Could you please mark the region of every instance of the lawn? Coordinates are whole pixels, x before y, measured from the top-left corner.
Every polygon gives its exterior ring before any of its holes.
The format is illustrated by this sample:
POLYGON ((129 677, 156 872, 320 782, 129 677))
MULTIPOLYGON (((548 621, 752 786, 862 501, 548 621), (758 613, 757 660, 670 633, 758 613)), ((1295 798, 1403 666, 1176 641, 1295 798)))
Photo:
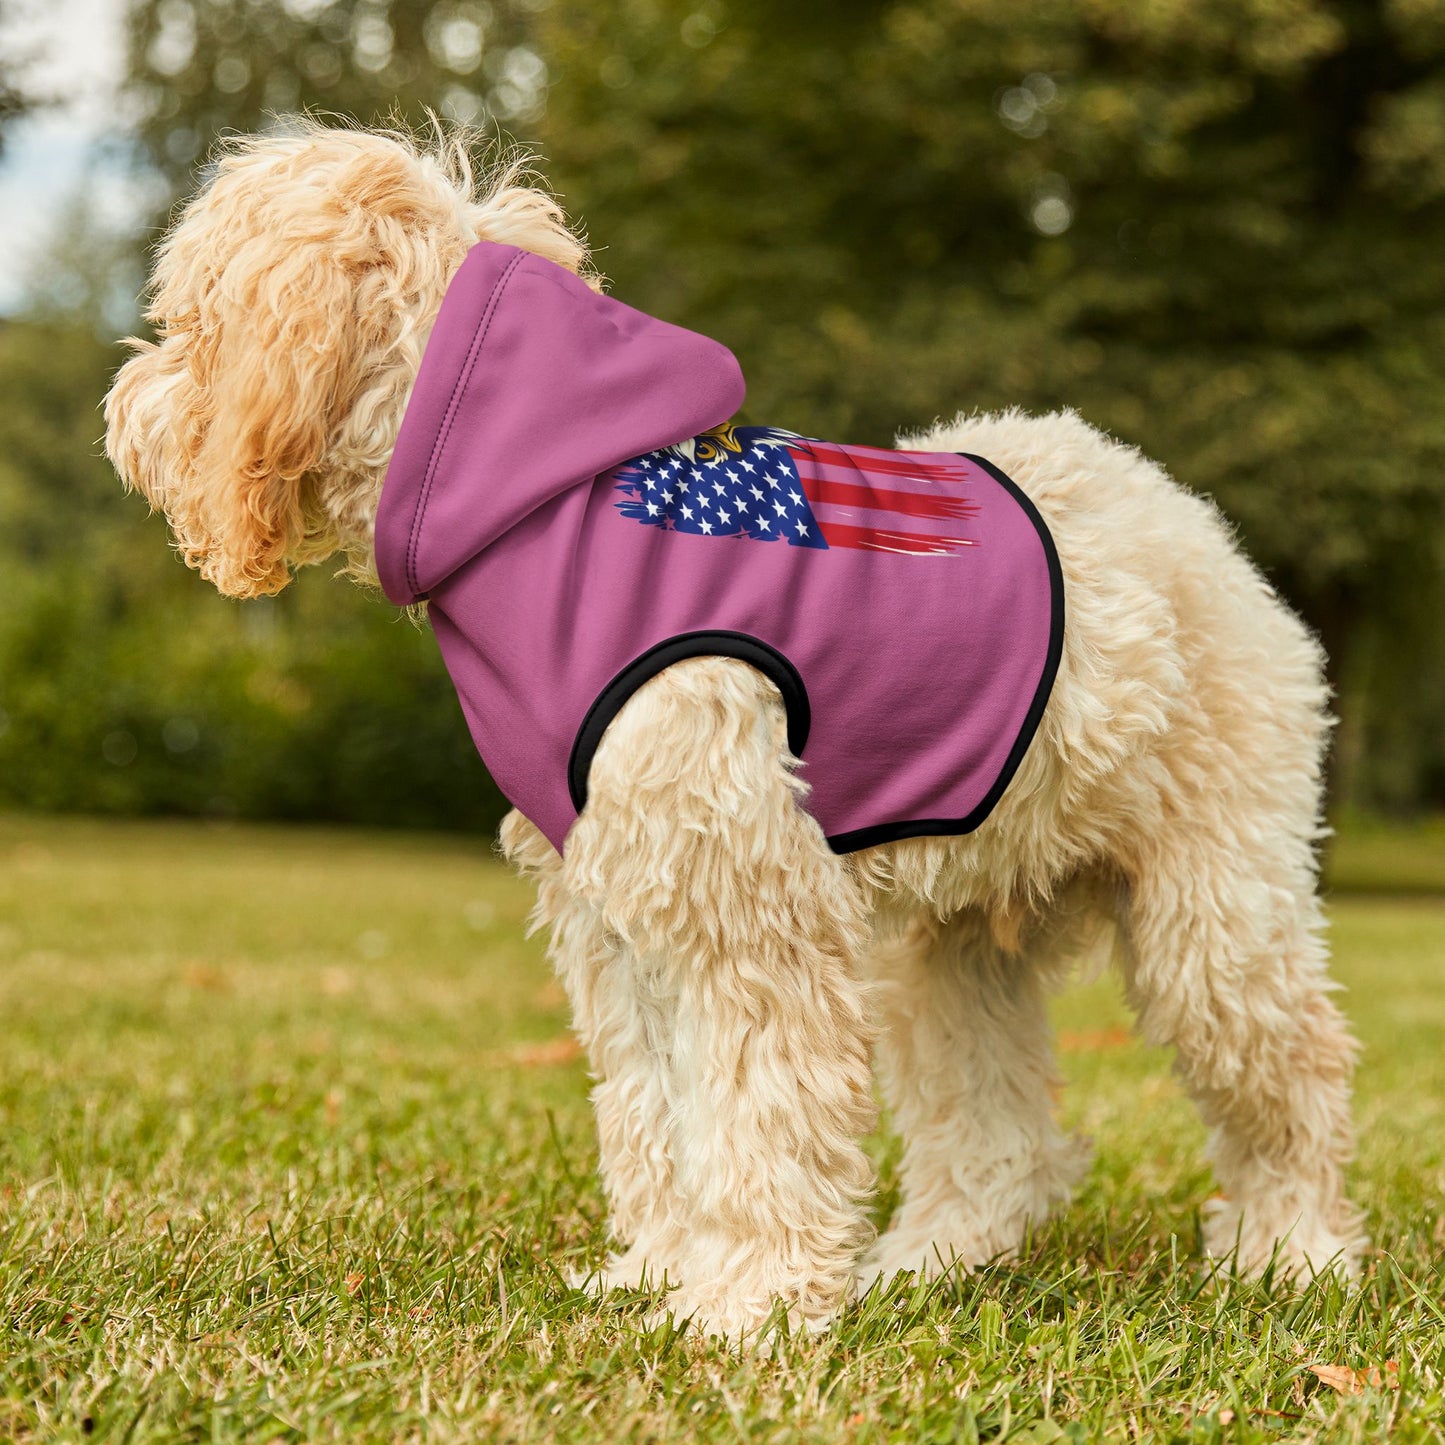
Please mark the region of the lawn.
MULTIPOLYGON (((567 1272, 603 1247, 585 1072, 566 1040, 566 1005, 523 925, 529 897, 477 841, 305 830, 0 818, 0 1438, 146 1440, 1011 1440, 1445 1440, 1445 1308, 1439 1264, 1445 1249, 1445 903, 1424 895, 1438 876, 1421 865, 1410 896, 1387 898, 1338 891, 1389 877, 1390 839, 1342 847, 1331 908, 1339 974, 1362 1041, 1356 1186, 1376 1243, 1362 1288, 1267 1289, 1215 1280, 1198 1259, 1198 1207, 1213 1186, 1199 1159, 1202 1135, 1162 1056, 1127 1039, 1127 1015, 1108 982, 1074 990, 1059 1002, 1067 1117, 1095 1138, 1098 1159, 1075 1205, 1037 1234, 1019 1264, 930 1288, 901 1287, 852 1309, 825 1339, 781 1343, 772 1359, 743 1358, 668 1330, 644 1331, 640 1296, 597 1302, 568 1286, 567 1272)), ((893 1154, 878 1141, 886 1210, 893 1154)))

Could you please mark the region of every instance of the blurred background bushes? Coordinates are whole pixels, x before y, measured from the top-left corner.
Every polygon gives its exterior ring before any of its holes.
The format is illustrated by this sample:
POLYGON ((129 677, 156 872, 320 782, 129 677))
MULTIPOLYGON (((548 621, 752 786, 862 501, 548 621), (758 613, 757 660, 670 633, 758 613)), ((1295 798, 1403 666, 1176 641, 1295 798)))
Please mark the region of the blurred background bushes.
MULTIPOLYGON (((188 193, 216 133, 301 107, 420 123, 425 107, 539 148, 550 181, 597 248, 597 262, 623 300, 726 341, 750 377, 746 418, 869 443, 965 408, 1073 406, 1218 501, 1275 583, 1325 639, 1342 719, 1332 772, 1336 806, 1406 812, 1445 805, 1445 41, 1441 0, 788 0, 437 0, 145 0, 133 9, 127 131, 110 153, 169 198, 188 193)), ((165 550, 162 526, 120 491, 98 451, 98 401, 119 358, 106 324, 146 242, 86 245, 82 214, 26 316, 0 325, 0 563, 7 580, 0 630, 0 801, 43 807, 324 818, 468 827, 492 823, 503 805, 475 759, 430 637, 319 570, 270 603, 238 605, 214 597, 165 550)))
POLYGON ((0 326, 0 548, 6 587, 0 618, 0 802, 42 809, 340 820, 397 825, 490 828, 505 806, 475 754, 431 637, 399 613, 314 569, 279 597, 243 605, 220 598, 183 567, 169 549, 164 524, 122 493, 98 446, 98 404, 116 359, 116 346, 75 321, 53 316, 0 326))

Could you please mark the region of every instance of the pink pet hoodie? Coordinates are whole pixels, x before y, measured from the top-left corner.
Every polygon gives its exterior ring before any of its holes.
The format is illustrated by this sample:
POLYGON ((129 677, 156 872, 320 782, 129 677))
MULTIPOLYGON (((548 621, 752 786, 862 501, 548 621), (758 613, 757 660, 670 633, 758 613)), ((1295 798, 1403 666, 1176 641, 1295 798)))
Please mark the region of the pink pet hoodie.
POLYGON ((598 295, 566 270, 515 247, 478 243, 453 279, 427 347, 385 483, 376 524, 376 562, 387 597, 402 606, 423 598, 477 747, 501 790, 559 848, 586 801, 589 766, 606 726, 639 685, 679 659, 703 655, 744 659, 776 683, 787 712, 789 742, 811 790, 805 802, 838 853, 910 836, 967 833, 982 823, 1006 788, 1035 733, 1061 657, 1064 606, 1059 561, 1033 503, 982 457, 833 445, 768 428, 726 426, 745 397, 740 367, 724 346, 598 295))

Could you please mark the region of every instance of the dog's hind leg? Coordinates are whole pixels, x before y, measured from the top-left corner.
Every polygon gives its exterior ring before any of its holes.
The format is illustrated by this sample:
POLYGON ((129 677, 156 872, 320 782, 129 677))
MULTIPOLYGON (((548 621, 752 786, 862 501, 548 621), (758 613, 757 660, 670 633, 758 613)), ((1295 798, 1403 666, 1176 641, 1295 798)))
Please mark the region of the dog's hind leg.
MULTIPOLYGON (((611 723, 592 765, 587 806, 567 841, 565 871, 574 894, 593 903, 605 926, 644 968, 620 988, 645 986, 650 1007, 650 1048, 667 1105, 648 1126, 652 1155, 665 1159, 666 1216, 677 1224, 668 1308, 676 1319, 735 1341, 758 1332, 780 1300, 795 1326, 820 1328, 849 1296, 857 1254, 870 1238, 864 1205, 873 1177, 860 1141, 874 1121, 864 989, 854 966, 866 936, 863 895, 849 866, 829 850, 818 826, 798 805, 781 706, 773 686, 744 663, 699 658, 675 665, 641 688, 611 723)), ((636 1010, 635 998, 610 1007, 636 1010)))
POLYGON ((1096 798, 1091 816, 1117 830, 1112 852, 1125 885, 1125 982, 1146 1039, 1175 1047, 1178 1071, 1212 1132, 1210 1153, 1225 1198, 1206 1221, 1205 1244, 1217 1256, 1234 1252, 1240 1270, 1257 1275, 1276 1252, 1281 1272, 1353 1271, 1364 1243, 1357 1214, 1344 1195, 1343 1171, 1352 1151, 1350 1085, 1355 1046, 1331 996, 1315 857, 1327 722, 1319 651, 1300 624, 1270 598, 1236 558, 1225 557, 1192 574, 1179 564, 1174 640, 1186 685, 1171 702, 1167 737, 1134 759, 1096 798))
POLYGON ((1150 849, 1132 884, 1127 926, 1126 983, 1146 1038, 1176 1047, 1178 1070, 1212 1131, 1211 1157, 1225 1196, 1206 1220, 1205 1243, 1211 1254, 1236 1257, 1241 1271, 1257 1275, 1275 1255, 1281 1272, 1354 1271, 1364 1241, 1356 1212, 1344 1196, 1343 1169, 1351 1153, 1350 1078, 1356 1048, 1333 1001, 1307 843, 1255 833, 1251 824, 1213 840, 1195 823, 1177 846, 1150 849))
POLYGON ((1053 1117, 1054 1062, 1045 995, 1058 966, 1044 949, 1002 949, 980 912, 965 912, 945 923, 918 921, 900 938, 879 944, 872 955, 884 1023, 877 1050, 886 1099, 904 1143, 900 1208, 860 1272, 864 1284, 908 1270, 933 1275, 955 1266, 972 1268, 1015 1252, 1030 1221, 1038 1221, 1067 1199, 1087 1162, 1087 1146, 1061 1132, 1053 1117))

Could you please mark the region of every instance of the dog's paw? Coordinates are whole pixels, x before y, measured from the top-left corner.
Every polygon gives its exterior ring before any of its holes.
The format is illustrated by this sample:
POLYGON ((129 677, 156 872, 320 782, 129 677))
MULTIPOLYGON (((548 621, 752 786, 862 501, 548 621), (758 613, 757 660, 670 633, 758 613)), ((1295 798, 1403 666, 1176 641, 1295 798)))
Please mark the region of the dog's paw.
POLYGON ((790 1338, 820 1335, 831 1327, 836 1311, 805 1312, 796 1305, 786 1306, 778 1299, 739 1299, 719 1290, 690 1290, 681 1287, 668 1293, 665 1303, 646 1318, 649 1327, 667 1326, 686 1329, 734 1348, 745 1348, 758 1355, 770 1356, 785 1333, 790 1338))
POLYGON ((953 1240, 946 1245, 921 1236, 890 1231, 879 1238, 874 1247, 860 1263, 855 1275, 858 1294, 862 1296, 875 1287, 885 1291, 895 1279, 906 1275, 931 1280, 952 1272, 969 1273, 998 1258, 1011 1256, 1012 1250, 1003 1248, 988 1254, 976 1240, 953 1240))
POLYGON ((951 1179, 945 1185, 936 1178, 915 1181, 930 1205, 905 1204, 888 1230, 878 1238, 856 1273, 860 1293, 905 1274, 932 1280, 947 1274, 972 1272, 992 1263, 1013 1261, 1031 1224, 1044 1220, 1069 1199, 1077 1182, 1088 1170, 1093 1145, 1086 1136, 1054 1134, 1030 1156, 976 1161, 966 1187, 951 1179))
POLYGON ((1243 1210, 1232 1200, 1218 1198, 1207 1201, 1203 1211, 1203 1242, 1206 1255, 1233 1268, 1241 1277, 1258 1278, 1272 1268, 1275 1279, 1305 1282, 1316 1276, 1330 1274, 1344 1280, 1356 1279, 1367 1242, 1358 1213, 1349 1205, 1340 1205, 1329 1219, 1314 1213, 1259 1209, 1243 1210))
POLYGON ((670 1278, 667 1266, 655 1262, 645 1248, 635 1246, 621 1254, 611 1255, 600 1265, 590 1270, 576 1269, 567 1277, 572 1287, 600 1297, 614 1290, 647 1291, 666 1288, 677 1279, 674 1273, 670 1278))
POLYGON ((1029 1215, 1021 1211, 999 1211, 994 1218, 983 1218, 970 1211, 954 1210, 941 1217, 910 1223, 905 1217, 880 1236, 862 1262, 856 1275, 860 1293, 880 1282, 884 1287, 898 1275, 911 1274, 931 1281, 947 1274, 973 1272, 993 1263, 1013 1261, 1029 1226, 1029 1215))

